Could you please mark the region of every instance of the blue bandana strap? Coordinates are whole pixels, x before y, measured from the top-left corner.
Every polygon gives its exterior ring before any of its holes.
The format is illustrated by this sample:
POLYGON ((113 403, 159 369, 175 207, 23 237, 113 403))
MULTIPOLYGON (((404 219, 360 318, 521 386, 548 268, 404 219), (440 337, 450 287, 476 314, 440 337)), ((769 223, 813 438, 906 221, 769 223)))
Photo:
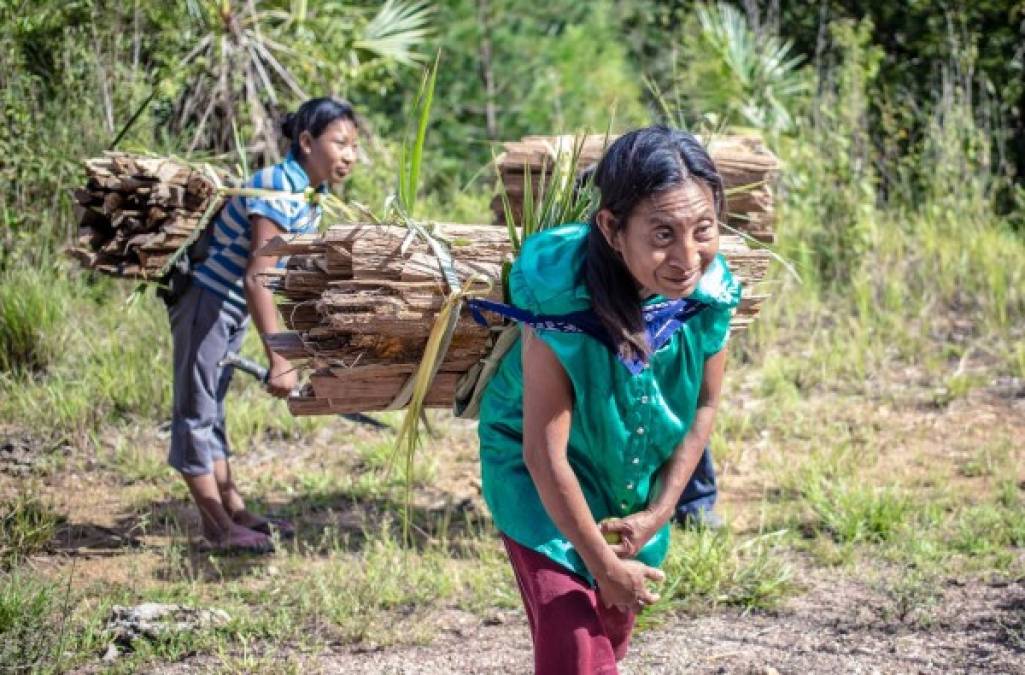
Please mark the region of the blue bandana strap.
MULTIPOLYGON (((537 315, 529 311, 514 306, 481 299, 469 299, 467 303, 474 320, 482 326, 489 326, 480 311, 488 311, 527 325, 538 330, 586 334, 598 340, 614 353, 618 351, 598 317, 591 309, 562 315, 537 315)), ((684 324, 708 306, 704 303, 692 300, 683 299, 664 301, 644 306, 643 311, 648 341, 652 351, 656 351, 665 345, 684 324)), ((637 374, 643 370, 645 363, 643 359, 634 357, 626 359, 619 355, 620 360, 632 374, 637 374)))
POLYGON ((596 338, 611 349, 612 343, 596 315, 589 310, 560 315, 537 315, 529 311, 510 305, 475 298, 467 301, 472 316, 478 324, 487 327, 488 323, 480 311, 487 311, 530 326, 538 330, 545 330, 568 333, 584 333, 596 338))

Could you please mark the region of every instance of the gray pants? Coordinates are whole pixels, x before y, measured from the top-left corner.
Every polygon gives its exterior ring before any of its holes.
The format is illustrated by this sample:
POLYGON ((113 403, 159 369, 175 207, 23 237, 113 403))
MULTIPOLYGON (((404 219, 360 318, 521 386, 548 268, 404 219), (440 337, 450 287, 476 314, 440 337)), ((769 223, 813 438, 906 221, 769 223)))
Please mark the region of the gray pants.
POLYGON ((225 421, 224 400, 234 368, 217 366, 228 352, 237 352, 241 347, 248 323, 248 315, 215 293, 193 283, 184 296, 168 310, 172 332, 174 377, 171 440, 168 463, 182 473, 193 476, 211 474, 215 461, 227 458, 229 450, 225 421))

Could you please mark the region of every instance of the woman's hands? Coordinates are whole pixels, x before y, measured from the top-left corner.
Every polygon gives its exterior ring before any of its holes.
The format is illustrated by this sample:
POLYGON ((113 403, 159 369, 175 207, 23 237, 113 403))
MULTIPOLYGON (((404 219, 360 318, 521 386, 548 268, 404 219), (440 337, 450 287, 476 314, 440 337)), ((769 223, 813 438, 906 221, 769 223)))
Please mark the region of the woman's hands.
POLYGON ((638 612, 646 606, 658 601, 659 596, 647 588, 646 581, 662 582, 665 577, 664 573, 633 559, 655 534, 662 525, 657 516, 646 509, 624 518, 610 518, 600 522, 599 527, 609 546, 618 558, 600 575, 595 575, 598 582, 600 598, 607 607, 616 607, 622 611, 638 612))
POLYGON ((600 521, 599 526, 601 531, 618 557, 625 559, 634 558, 663 525, 655 514, 645 509, 624 518, 611 518, 600 521))
POLYGON ((614 607, 625 612, 639 612, 645 607, 658 601, 661 597, 647 588, 647 581, 661 582, 666 578, 663 572, 635 560, 617 560, 602 571, 602 575, 595 575, 599 591, 599 596, 606 607, 614 607))
POLYGON ((271 359, 266 388, 268 392, 275 397, 285 399, 291 394, 298 384, 298 377, 296 368, 288 360, 271 351, 271 359))
MULTIPOLYGON (((250 219, 251 227, 251 253, 243 279, 247 305, 256 328, 262 337, 278 331, 278 312, 271 293, 260 281, 260 276, 267 271, 273 269, 278 261, 277 257, 256 255, 258 251, 270 240, 282 232, 282 228, 264 216, 252 215, 250 219)), ((266 387, 270 394, 279 398, 287 398, 297 386, 298 376, 296 369, 288 360, 272 351, 266 343, 264 345, 269 363, 268 379, 266 387)))

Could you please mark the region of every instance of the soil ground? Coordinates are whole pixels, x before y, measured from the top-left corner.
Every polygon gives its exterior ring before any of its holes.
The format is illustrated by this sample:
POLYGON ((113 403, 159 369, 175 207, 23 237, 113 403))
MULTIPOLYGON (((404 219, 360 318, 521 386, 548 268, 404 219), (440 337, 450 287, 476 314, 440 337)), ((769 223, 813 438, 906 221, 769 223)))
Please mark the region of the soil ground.
MULTIPOLYGON (((746 611, 714 603, 703 608, 661 615, 659 622, 636 633, 623 673, 804 673, 809 672, 896 673, 970 672, 1025 673, 1025 550, 1012 547, 1006 552, 1012 559, 996 570, 960 568, 921 588, 886 582, 904 569, 866 554, 844 565, 830 565, 800 546, 783 552, 794 575, 793 590, 775 608, 746 611)), ((140 429, 130 441, 143 455, 116 463, 106 454, 86 458, 64 446, 48 451, 62 458, 37 484, 64 519, 51 543, 24 562, 26 568, 55 580, 71 576, 73 587, 85 593, 106 587, 138 589, 142 596, 181 574, 165 550, 195 537, 197 521, 185 496, 168 488, 172 480, 160 463, 166 440, 160 430, 140 429)), ((995 480, 1011 478, 1025 492, 1022 457, 1025 434, 1025 396, 1017 388, 990 387, 939 407, 928 402, 921 392, 878 399, 825 395, 801 405, 800 414, 807 419, 847 420, 852 428, 871 422, 872 447, 891 448, 873 461, 865 479, 928 488, 939 482, 947 495, 988 495, 995 480), (1007 454, 997 473, 965 470, 994 439, 1003 439, 1007 454)), ((529 636, 521 611, 508 603, 469 612, 453 602, 412 618, 429 624, 425 637, 382 644, 373 640, 321 640, 315 649, 266 639, 240 645, 227 641, 217 653, 200 651, 171 662, 148 662, 145 671, 167 673, 245 671, 250 658, 260 672, 387 673, 487 673, 530 672, 532 663, 529 636)), ((311 541, 327 526, 355 534, 377 515, 375 504, 342 489, 320 500, 280 485, 309 485, 309 474, 343 465, 354 473, 366 469, 367 456, 352 449, 382 444, 378 433, 339 421, 325 426, 313 438, 273 440, 235 459, 245 487, 266 508, 292 514, 301 520, 300 541, 311 541), (277 472, 274 481, 253 480, 277 472)), ((736 533, 756 533, 767 495, 777 489, 778 468, 796 446, 770 432, 719 459, 723 509, 736 533)), ((442 440, 428 445, 434 457, 430 486, 417 491, 416 503, 428 510, 482 514, 472 426, 441 418, 442 440)), ((271 574, 278 556, 230 564, 214 561, 191 546, 183 555, 189 561, 193 584, 210 584, 251 574, 271 574)), ((2 493, 13 494, 21 483, 33 449, 28 439, 15 445, 18 470, 0 474, 2 493)), ((108 667, 98 653, 84 660, 76 672, 104 672, 108 667)))

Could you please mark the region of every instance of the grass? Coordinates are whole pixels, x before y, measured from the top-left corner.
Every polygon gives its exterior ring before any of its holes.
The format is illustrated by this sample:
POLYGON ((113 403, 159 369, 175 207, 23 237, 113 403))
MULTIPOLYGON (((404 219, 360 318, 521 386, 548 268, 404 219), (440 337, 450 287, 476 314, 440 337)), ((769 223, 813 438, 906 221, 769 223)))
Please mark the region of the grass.
POLYGON ((103 627, 110 610, 110 603, 117 600, 117 595, 110 593, 110 587, 103 587, 108 596, 97 600, 73 589, 70 582, 74 571, 73 567, 67 578, 51 579, 37 573, 21 571, 0 575, 0 668, 5 672, 29 672, 36 673, 65 672, 69 664, 80 660, 86 655, 92 656, 101 651, 109 638, 103 627))
POLYGON ((1005 568, 1011 559, 1003 557, 1010 554, 1009 548, 1025 548, 1025 508, 1019 499, 1016 503, 1006 506, 999 502, 983 503, 965 508, 956 517, 950 543, 954 550, 972 557, 998 558, 994 564, 1005 568))
POLYGON ((37 495, 38 486, 35 490, 22 490, 11 498, 0 502, 0 568, 9 568, 16 565, 28 556, 40 551, 51 541, 61 520, 60 516, 37 495))
POLYGON ((16 272, 11 270, 0 271, 0 373, 19 374, 30 373, 45 369, 59 354, 66 337, 63 321, 66 310, 67 288, 59 285, 55 294, 51 276, 42 268, 31 268, 16 272))
POLYGON ((679 609, 702 610, 719 605, 737 606, 745 610, 769 608, 777 604, 793 590, 793 571, 780 554, 786 548, 780 544, 787 531, 771 532, 744 538, 740 541, 727 530, 714 531, 702 528, 694 530, 682 530, 675 532, 669 555, 663 567, 669 581, 661 592, 667 606, 659 608, 664 611, 679 609))
POLYGON ((881 618, 885 621, 893 621, 912 624, 927 630, 932 624, 930 610, 941 601, 942 593, 934 577, 915 570, 911 571, 898 575, 896 579, 883 584, 880 588, 887 603, 882 607, 881 618))
POLYGON ((53 433, 81 435, 133 416, 158 417, 169 399, 169 354, 166 321, 151 303, 124 304, 125 295, 117 292, 108 280, 98 279, 96 285, 64 282, 65 269, 56 268, 41 274, 22 267, 11 273, 46 290, 48 301, 67 308, 55 330, 63 339, 65 347, 42 369, 32 374, 15 374, 0 381, 3 396, 0 411, 6 419, 16 421, 27 428, 44 428, 53 433))
MULTIPOLYGON (((66 614, 69 629, 60 661, 53 643, 34 646, 42 670, 88 664, 104 651, 109 605, 159 601, 225 609, 233 620, 221 631, 137 644, 114 665, 112 672, 133 672, 195 656, 257 672, 302 671, 302 654, 316 654, 328 645, 355 644, 368 648, 431 642, 439 632, 438 616, 455 609, 485 617, 519 606, 519 598, 508 564, 491 527, 477 515, 447 508, 417 510, 417 546, 403 547, 398 522, 402 483, 386 473, 391 446, 387 434, 365 433, 354 438, 345 423, 329 424, 308 446, 289 444, 304 453, 285 465, 272 458, 239 471, 245 493, 295 516, 304 526, 297 541, 283 542, 280 552, 268 559, 221 559, 198 554, 185 544, 189 514, 185 495, 146 467, 159 465, 134 444, 155 444, 143 434, 108 448, 110 461, 98 470, 121 477, 124 503, 134 503, 133 495, 154 495, 151 483, 165 484, 154 494, 183 508, 137 511, 138 534, 150 543, 145 549, 125 553, 112 563, 127 568, 122 575, 100 561, 89 562, 89 581, 76 577, 69 597, 61 586, 73 570, 67 563, 49 572, 18 569, 27 581, 18 588, 47 588, 44 599, 24 592, 16 599, 30 626, 36 602, 44 604, 48 622, 66 614), (260 478, 270 465, 279 470, 260 478)), ((744 443, 754 468, 722 476, 728 493, 751 471, 778 488, 765 500, 730 508, 749 515, 758 510, 757 525, 738 524, 734 532, 674 531, 662 601, 642 616, 641 630, 653 630, 682 612, 695 615, 730 606, 749 613, 777 606, 803 589, 808 568, 825 567, 833 580, 855 583, 868 575, 868 585, 878 596, 878 619, 920 629, 929 628, 947 577, 1025 574, 1013 560, 1022 543, 1023 496, 1017 482, 1006 477, 1006 468, 1021 462, 1020 451, 1000 435, 989 445, 973 445, 980 461, 990 461, 993 471, 965 477, 962 466, 976 455, 954 448, 941 466, 906 449, 897 472, 882 448, 894 447, 895 426, 871 424, 873 404, 850 394, 838 405, 801 393, 770 414, 755 404, 729 410, 721 430, 724 448, 744 443), (785 449, 782 464, 767 450, 778 442, 785 449)), ((441 417, 434 424, 442 437, 429 442, 423 454, 437 463, 418 483, 417 491, 430 490, 454 471, 467 471, 462 446, 472 442, 472 431, 441 417)), ((760 379, 758 367, 736 370, 737 378, 760 379)))
MULTIPOLYGON (((45 502, 17 496, 5 525, 13 542, 3 602, 25 627, 66 618, 64 646, 41 640, 4 655, 4 665, 35 661, 43 671, 90 663, 104 650, 110 604, 159 600, 226 609, 233 621, 222 631, 136 645, 112 670, 131 673, 196 654, 218 659, 222 668, 272 672, 302 671, 296 654, 315 652, 330 644, 389 645, 429 642, 440 630, 435 618, 455 609, 484 617, 519 606, 515 584, 494 533, 479 515, 437 505, 454 470, 475 472, 472 431, 439 416, 434 422, 440 438, 429 441, 415 469, 415 546, 400 546, 401 477, 390 471, 391 436, 365 432, 327 418, 296 420, 240 375, 229 393, 229 432, 240 461, 239 476, 253 503, 305 522, 301 536, 269 560, 221 559, 198 554, 185 543, 193 526, 186 494, 164 465, 165 440, 157 433, 167 411, 169 346, 163 309, 149 299, 125 308, 122 291, 102 279, 92 286, 53 284, 55 294, 65 293, 65 324, 76 328, 41 369, 4 375, 0 411, 16 425, 80 438, 100 461, 90 469, 118 484, 121 516, 147 546, 118 555, 113 567, 86 561, 91 581, 74 579, 70 596, 62 588, 72 570, 66 562, 49 571, 33 571, 22 561, 43 551, 63 517, 45 502)), ((916 275, 934 274, 920 237, 941 237, 939 228, 923 224, 886 235, 844 292, 782 281, 779 293, 749 335, 735 343, 728 391, 712 443, 727 494, 748 480, 759 498, 729 507, 739 516, 736 533, 674 532, 662 601, 642 617, 642 630, 676 617, 730 607, 756 612, 786 603, 818 568, 841 583, 866 583, 878 597, 878 619, 920 629, 929 627, 947 579, 1021 576, 1020 550, 1025 546, 1025 509, 1016 469, 1023 462, 1012 421, 1000 420, 990 429, 952 421, 946 433, 908 425, 908 420, 952 420, 1000 374, 1022 375, 1025 353, 1013 341, 1019 291, 1010 280, 1004 296, 986 294, 985 280, 963 278, 964 288, 982 283, 967 295, 944 284, 921 285, 916 275), (965 312, 974 318, 965 340, 953 322, 965 312), (910 298, 894 289, 907 274, 910 298)), ((964 259, 945 255, 963 277, 982 262, 968 232, 945 231, 944 247, 963 249, 964 259)), ((1006 259, 1025 261, 1022 244, 1002 239, 1006 259)), ((85 470, 73 457, 44 476, 85 470)), ((260 359, 260 348, 251 335, 244 350, 260 359)))
POLYGON ((970 478, 995 476, 1013 468, 1012 455, 1012 442, 1010 438, 1004 437, 999 437, 979 448, 976 454, 965 462, 961 467, 960 471, 963 476, 970 478))
POLYGON ((65 661, 59 660, 51 631, 40 631, 41 626, 52 626, 63 599, 61 589, 39 574, 23 581, 12 577, 0 591, 0 637, 9 648, 0 663, 6 670, 20 663, 36 663, 42 670, 84 662, 102 652, 111 636, 103 629, 112 603, 166 602, 225 609, 232 618, 228 625, 212 631, 185 633, 156 640, 136 640, 111 672, 139 672, 159 663, 175 662, 191 654, 230 654, 230 662, 274 664, 264 645, 271 643, 294 648, 318 650, 329 644, 421 644, 431 641, 439 627, 433 618, 441 610, 453 607, 486 613, 515 606, 519 599, 511 573, 494 533, 483 531, 413 549, 400 545, 396 526, 386 523, 378 530, 363 534, 364 546, 354 548, 349 537, 326 535, 331 544, 324 550, 297 548, 268 561, 194 560, 179 546, 170 546, 161 555, 160 565, 177 569, 160 584, 148 583, 136 588, 115 584, 82 588, 69 595, 73 638, 68 642, 65 661), (11 640, 36 630, 35 641, 20 639, 15 653, 11 640), (248 644, 260 644, 259 653, 245 653, 248 644))
MULTIPOLYGON (((169 417, 171 400, 171 345, 166 313, 160 301, 149 294, 129 304, 128 285, 76 272, 61 265, 38 268, 18 267, 7 270, 0 292, 20 299, 18 303, 0 305, 0 353, 18 355, 18 363, 34 365, 0 372, 0 417, 24 429, 44 429, 46 436, 71 437, 86 443, 91 437, 120 436, 141 424, 156 426, 169 417), (38 300, 47 311, 34 306, 38 300)), ((317 418, 295 418, 289 414, 284 403, 267 396, 256 383, 237 373, 228 397, 228 434, 236 451, 244 452, 264 439, 294 440, 317 430, 324 420, 317 418)), ((249 331, 243 350, 250 358, 264 359, 256 332, 249 331)))
POLYGON ((900 530, 911 510, 908 500, 893 489, 861 485, 845 482, 834 483, 825 481, 818 481, 807 486, 802 492, 802 501, 813 516, 808 525, 817 532, 826 534, 839 544, 857 543, 865 541, 882 542, 893 538, 900 530))
POLYGON ((140 443, 137 436, 128 434, 115 436, 112 440, 106 464, 125 483, 143 483, 170 482, 174 477, 173 471, 167 463, 166 452, 159 452, 151 445, 140 443))
POLYGON ((0 662, 6 670, 13 672, 29 672, 53 650, 53 636, 50 628, 57 598, 48 585, 39 580, 18 575, 11 575, 0 579, 0 662))
MULTIPOLYGON (((293 618, 305 625, 324 626, 322 633, 347 643, 419 643, 429 639, 434 628, 426 616, 447 604, 464 604, 471 607, 511 606, 517 597, 507 565, 497 554, 479 560, 460 558, 445 543, 432 544, 418 551, 403 547, 389 526, 376 533, 368 533, 366 546, 355 555, 344 550, 344 540, 339 540, 322 560, 305 562, 306 572, 298 583, 287 590, 284 598, 293 613, 293 618), (395 619, 400 619, 400 630, 395 630, 395 619)), ((496 546, 495 541, 460 541, 464 553, 479 546, 496 546)))

